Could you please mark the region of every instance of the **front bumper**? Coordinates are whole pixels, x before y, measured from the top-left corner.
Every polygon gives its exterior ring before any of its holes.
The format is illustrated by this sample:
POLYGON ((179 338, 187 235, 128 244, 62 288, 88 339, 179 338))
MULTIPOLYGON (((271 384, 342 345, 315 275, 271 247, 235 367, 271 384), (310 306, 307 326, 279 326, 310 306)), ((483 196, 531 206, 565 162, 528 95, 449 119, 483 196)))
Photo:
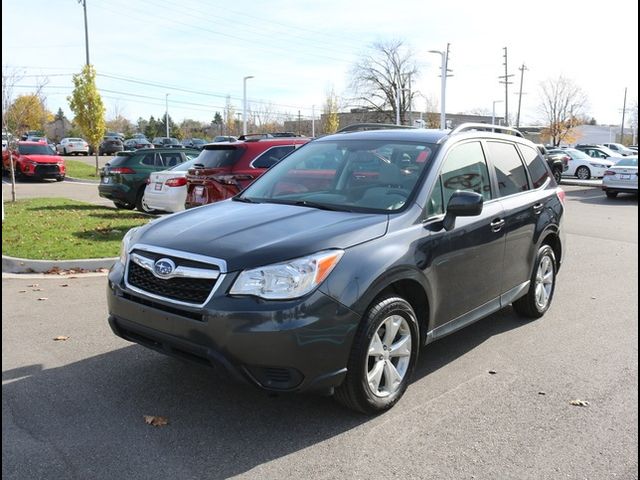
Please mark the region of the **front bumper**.
POLYGON ((123 266, 117 261, 109 275, 108 298, 109 324, 116 335, 166 354, 213 366, 222 366, 234 377, 270 391, 329 391, 344 380, 348 358, 360 316, 318 290, 301 299, 290 301, 267 301, 249 297, 235 298, 225 295, 236 276, 232 273, 219 280, 221 284, 204 308, 188 307, 149 297, 127 290, 123 282, 123 266))

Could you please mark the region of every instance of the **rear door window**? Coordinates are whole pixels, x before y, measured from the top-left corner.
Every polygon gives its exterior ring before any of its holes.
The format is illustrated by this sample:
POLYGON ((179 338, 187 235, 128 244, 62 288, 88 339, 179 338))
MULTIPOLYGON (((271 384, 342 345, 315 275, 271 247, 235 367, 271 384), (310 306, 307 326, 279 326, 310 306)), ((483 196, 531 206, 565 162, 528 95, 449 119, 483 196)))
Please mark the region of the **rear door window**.
POLYGON ((522 192, 529 190, 529 186, 525 168, 514 144, 503 142, 487 141, 488 156, 491 160, 497 179, 499 192, 502 197, 522 192))
POLYGON ((269 149, 264 152, 253 161, 252 164, 253 168, 261 168, 268 169, 283 158, 288 154, 296 148, 292 145, 287 145, 285 146, 276 146, 269 149))

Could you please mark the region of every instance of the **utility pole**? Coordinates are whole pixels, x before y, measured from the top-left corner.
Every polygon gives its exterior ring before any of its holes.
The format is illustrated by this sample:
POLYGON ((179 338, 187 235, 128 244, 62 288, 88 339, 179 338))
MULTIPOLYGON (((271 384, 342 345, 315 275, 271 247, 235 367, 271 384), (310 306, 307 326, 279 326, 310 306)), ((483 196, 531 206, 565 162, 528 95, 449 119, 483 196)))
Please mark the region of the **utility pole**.
POLYGON ((169 138, 169 125, 168 106, 168 99, 169 93, 166 93, 165 96, 166 106, 165 119, 166 133, 166 137, 169 138))
POLYGON ((85 39, 86 57, 86 63, 87 67, 90 63, 89 56, 89 51, 88 30, 87 14, 86 5, 86 0, 77 0, 79 1, 77 2, 83 6, 84 14, 85 39))
POLYGON ((508 74, 508 60, 507 47, 503 47, 504 53, 504 60, 505 74, 497 78, 504 79, 498 82, 505 85, 505 125, 509 126, 508 101, 508 85, 514 83, 509 81, 509 78, 515 76, 512 74, 508 74))
POLYGON ((312 129, 311 134, 312 138, 315 137, 315 105, 312 105, 312 120, 311 125, 312 129))
POLYGON ((522 88, 523 90, 523 81, 524 71, 528 69, 524 63, 523 63, 521 67, 519 67, 520 73, 521 71, 520 85, 520 89, 518 93, 519 97, 518 102, 518 107, 516 121, 516 128, 519 128, 520 124, 521 102, 523 93, 522 88))
POLYGON ((446 129, 446 108, 445 104, 446 96, 446 78, 454 75, 449 75, 450 69, 448 69, 448 64, 450 43, 448 43, 446 52, 435 50, 430 50, 429 53, 435 53, 441 55, 441 104, 440 127, 442 130, 446 129))
POLYGON ((626 107, 627 87, 625 87, 624 99, 623 104, 622 115, 621 132, 620 143, 623 143, 624 137, 624 126, 626 107))

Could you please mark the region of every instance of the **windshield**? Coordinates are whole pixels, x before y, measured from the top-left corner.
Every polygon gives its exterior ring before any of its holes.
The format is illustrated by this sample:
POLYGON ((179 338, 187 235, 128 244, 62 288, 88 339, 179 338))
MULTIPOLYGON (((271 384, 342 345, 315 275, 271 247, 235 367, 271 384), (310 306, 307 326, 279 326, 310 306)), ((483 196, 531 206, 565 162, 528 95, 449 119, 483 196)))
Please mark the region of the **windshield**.
POLYGON ((274 166, 245 190, 238 200, 247 201, 292 204, 337 210, 369 212, 386 212, 400 210, 406 205, 426 167, 431 162, 434 145, 384 140, 338 140, 332 141, 312 142, 288 155, 284 160, 274 166))
POLYGON ((18 148, 19 153, 25 155, 53 155, 52 149, 46 144, 41 144, 37 145, 19 145, 18 148))
POLYGON ((579 150, 575 149, 565 149, 563 150, 554 150, 553 153, 565 153, 567 154, 573 159, 591 160, 591 157, 585 153, 579 150))

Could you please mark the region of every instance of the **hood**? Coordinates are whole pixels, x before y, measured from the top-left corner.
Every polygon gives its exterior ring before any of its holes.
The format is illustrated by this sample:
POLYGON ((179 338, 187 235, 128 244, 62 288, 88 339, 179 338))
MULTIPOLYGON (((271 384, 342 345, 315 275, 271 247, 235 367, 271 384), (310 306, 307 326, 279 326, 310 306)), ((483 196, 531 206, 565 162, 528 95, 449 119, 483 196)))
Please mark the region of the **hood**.
POLYGON ((26 155, 21 155, 21 160, 25 160, 32 161, 39 163, 56 163, 61 162, 64 160, 57 156, 51 155, 47 155, 30 154, 26 155))
POLYGON ((258 204, 249 204, 228 200, 171 215, 151 223, 136 236, 134 242, 215 257, 226 261, 228 272, 276 263, 332 248, 348 248, 384 235, 387 228, 388 216, 383 214, 369 214, 329 211, 306 207, 264 203, 258 204))

